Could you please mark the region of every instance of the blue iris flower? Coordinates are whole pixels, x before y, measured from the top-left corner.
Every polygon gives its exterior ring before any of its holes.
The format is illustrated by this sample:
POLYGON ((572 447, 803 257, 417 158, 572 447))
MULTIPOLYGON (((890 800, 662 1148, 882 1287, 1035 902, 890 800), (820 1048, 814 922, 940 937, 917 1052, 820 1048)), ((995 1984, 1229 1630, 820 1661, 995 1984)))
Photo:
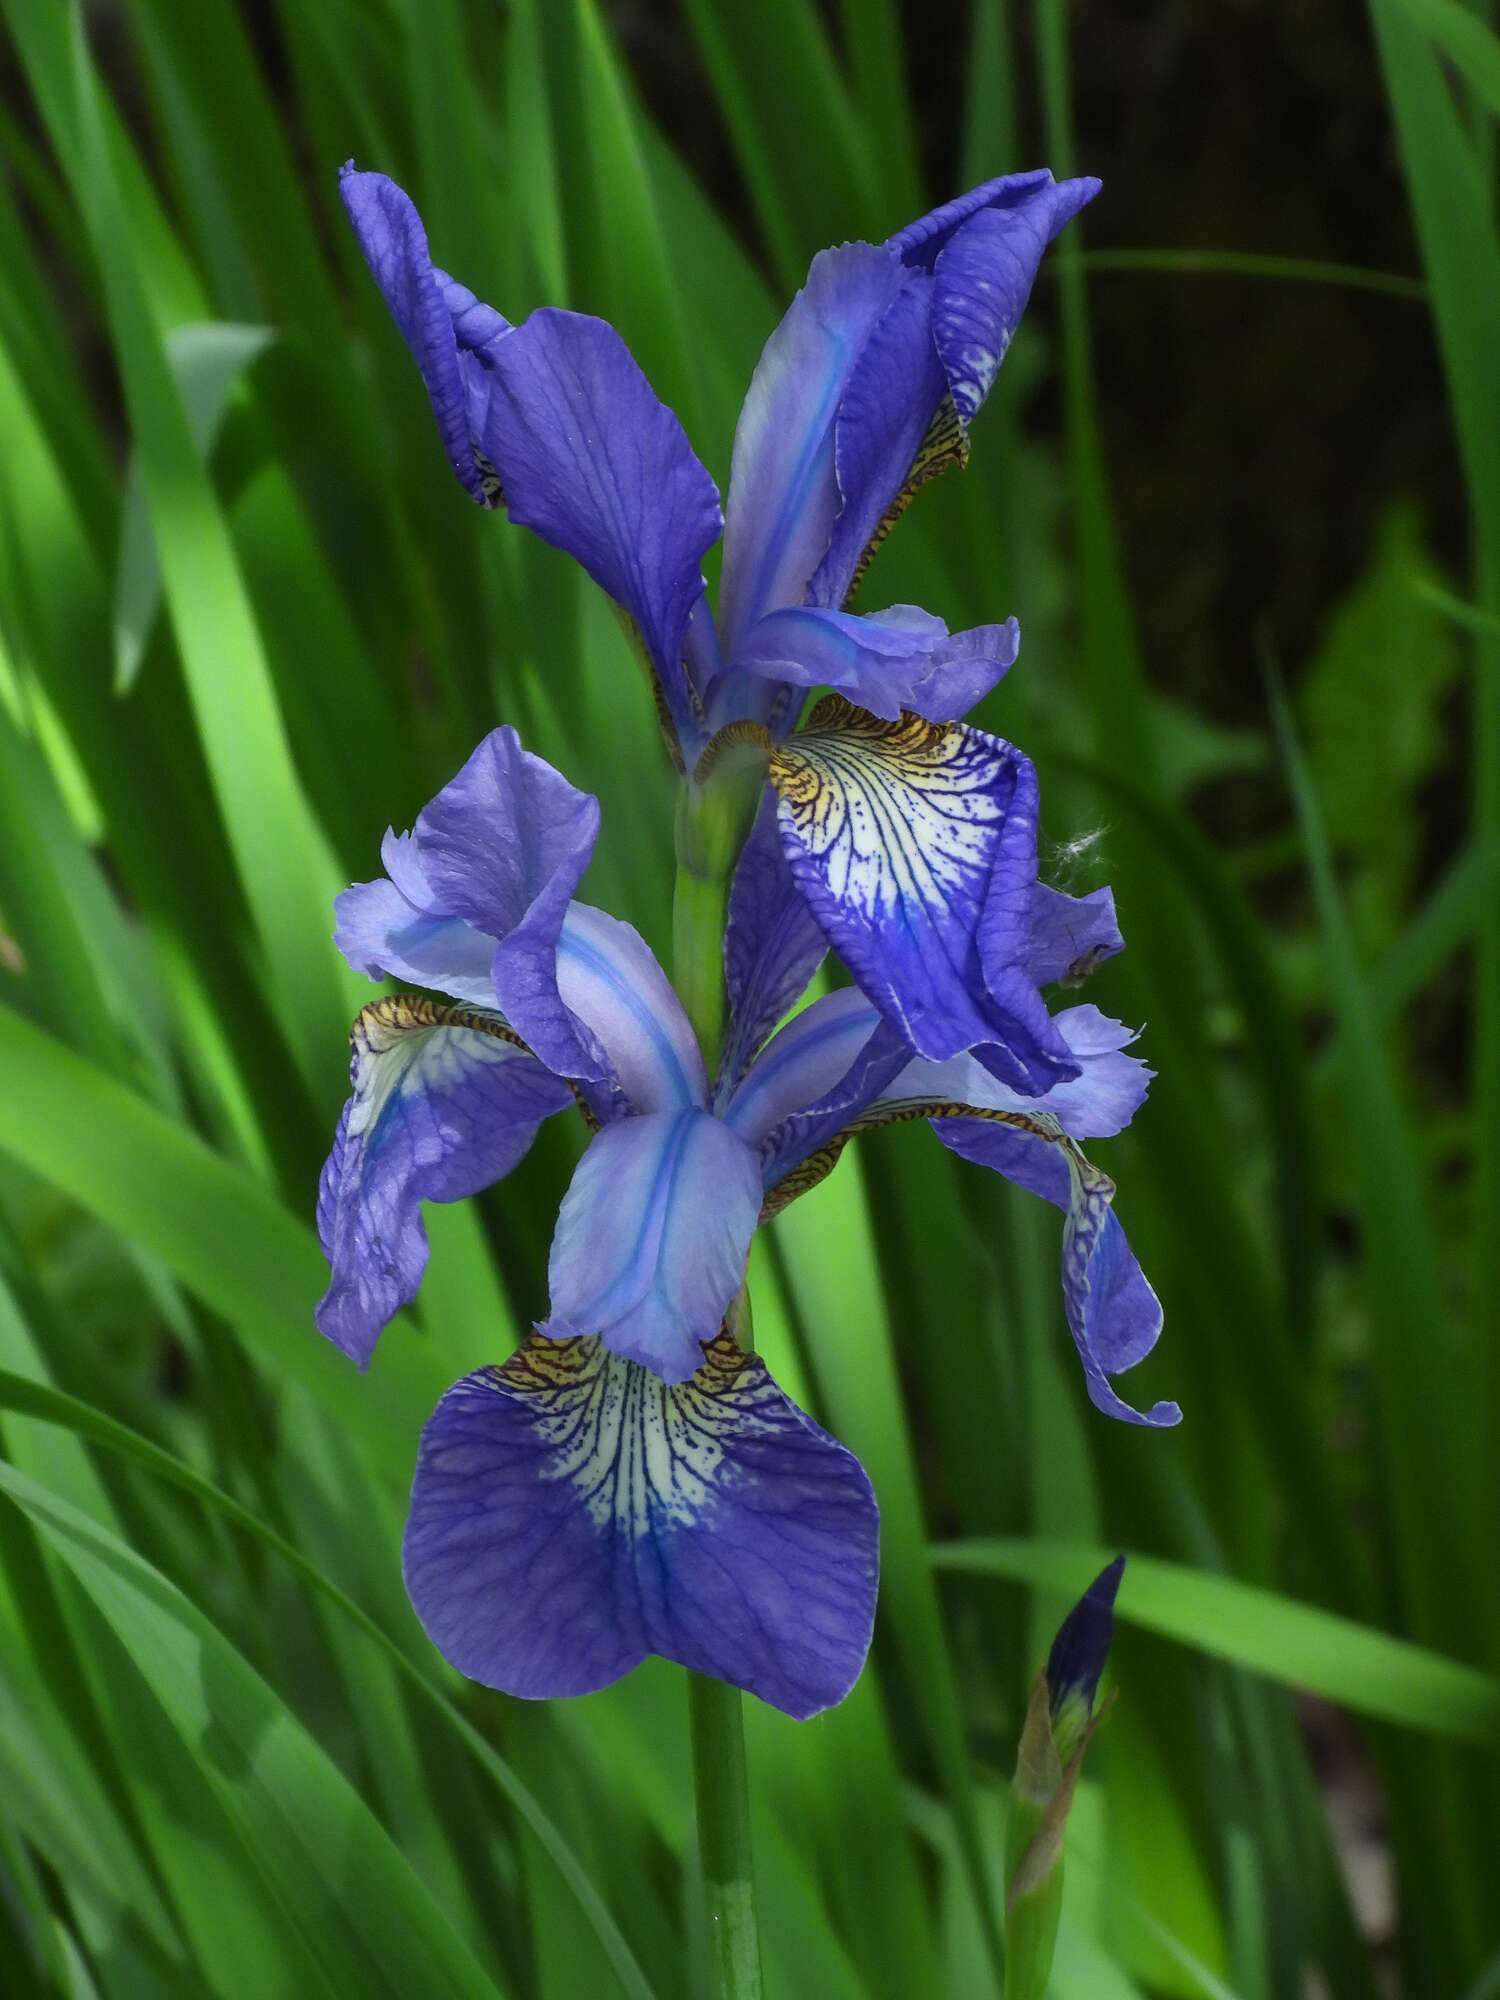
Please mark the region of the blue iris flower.
MULTIPOLYGON (((426 1629, 450 1661, 468 1675, 521 1696, 578 1694, 606 1685, 652 1652, 731 1682, 800 1717, 840 1700, 858 1675, 871 1634, 877 1570, 877 1507, 859 1462, 791 1403, 734 1337, 748 1254, 756 1226, 827 1173, 851 1135, 893 1119, 930 1118, 945 1143, 1053 1200, 1065 1211, 1063 1281, 1068 1319, 1096 1404, 1140 1422, 1174 1421, 1173 1405, 1135 1418, 1107 1381, 1153 1345, 1161 1314, 1112 1214, 1113 1184, 1083 1157, 1078 1141, 1118 1131, 1142 1099, 1149 1071, 1124 1049, 1130 1035, 1086 1005, 1055 1017, 1075 1074, 1041 1094, 1012 1090, 971 1054, 925 1059, 857 989, 838 990, 787 1016, 822 958, 823 942, 779 846, 752 840, 735 873, 723 956, 731 1022, 713 1078, 671 984, 636 931, 574 896, 598 835, 598 806, 501 727, 383 854, 387 874, 338 898, 336 942, 354 967, 431 990, 374 1001, 355 1022, 350 1093, 320 1185, 318 1224, 333 1278, 316 1316, 323 1334, 363 1366, 387 1321, 416 1295, 429 1254, 420 1203, 468 1197, 514 1169, 547 1116, 577 1106, 592 1134, 562 1204, 550 1257, 551 1313, 511 1360, 455 1384, 425 1427, 404 1547, 406 1585, 426 1629)), ((1055 977, 1094 916, 1050 891, 1032 904, 1031 976, 1055 977)))
MULTIPOLYGON (((779 847, 819 930, 881 1013, 918 1055, 941 1062, 968 1051, 1006 1087, 1036 1098, 1082 1075, 1079 1059, 1045 1006, 1031 964, 1033 911, 1049 901, 1036 879, 1037 779, 1020 750, 959 720, 1013 664, 1019 642, 1015 620, 958 633, 911 605, 859 617, 846 608, 872 552, 923 482, 967 455, 969 426, 994 380, 1049 242, 1099 188, 1092 178, 1056 183, 1044 169, 990 181, 876 244, 854 243, 823 251, 758 361, 736 431, 727 504, 613 328, 597 318, 543 307, 515 326, 434 265, 417 210, 393 181, 348 165, 341 176, 344 200, 372 272, 421 370, 454 472, 469 493, 574 556, 626 613, 639 634, 693 799, 726 735, 763 744, 769 793, 756 840, 779 847), (701 559, 723 531, 724 550, 717 618, 708 607, 701 559), (804 694, 819 686, 833 691, 796 731, 804 694)), ((1072 963, 1093 963, 1121 945, 1106 894, 1086 907, 1049 904, 1054 922, 1077 921, 1072 963)))

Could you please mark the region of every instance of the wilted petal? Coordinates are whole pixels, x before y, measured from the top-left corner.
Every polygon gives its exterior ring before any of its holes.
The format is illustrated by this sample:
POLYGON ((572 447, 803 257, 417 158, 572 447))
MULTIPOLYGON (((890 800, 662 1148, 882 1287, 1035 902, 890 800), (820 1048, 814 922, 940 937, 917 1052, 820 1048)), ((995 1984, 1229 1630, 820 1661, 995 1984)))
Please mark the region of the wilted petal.
POLYGON ((589 905, 575 902, 569 908, 557 947, 557 988, 564 1005, 594 1037, 634 1112, 642 1113, 706 1103, 707 1077, 699 1045, 679 999, 653 953, 633 927, 589 905))
POLYGON ((507 1018, 548 1067, 566 1075, 597 1078, 608 1073, 604 1055, 560 999, 557 988, 557 943, 574 891, 592 853, 599 822, 598 801, 574 787, 543 759, 525 751, 514 729, 506 726, 489 733, 462 769, 418 816, 414 848, 441 907, 497 940, 492 966, 495 995, 507 1018))
POLYGON ((899 262, 878 246, 856 242, 823 252, 813 259, 806 282, 762 352, 737 424, 727 513, 719 625, 726 659, 732 661, 740 642, 766 610, 799 604, 825 553, 840 500, 835 462, 835 427, 842 396, 867 340, 909 280, 899 262))
POLYGON ((570 1089, 518 1045, 498 1015, 475 1009, 446 1008, 412 995, 373 1002, 356 1020, 352 1036, 351 1093, 321 1178, 317 1214, 320 1239, 332 1269, 332 1282, 314 1315, 322 1333, 364 1366, 385 1323, 416 1295, 429 1253, 419 1202, 460 1200, 506 1176, 523 1157, 543 1119, 572 1102, 570 1089))
POLYGON ((553 1699, 608 1686, 651 1652, 740 1687, 799 1719, 841 1701, 859 1675, 872 1630, 878 1562, 878 1512, 859 1462, 783 1396, 760 1363, 717 1338, 695 1377, 673 1388, 593 1339, 554 1341, 533 1337, 505 1366, 468 1376, 445 1395, 424 1432, 404 1545, 404 1570, 411 1599, 432 1641, 461 1673, 518 1696, 553 1699))
POLYGON ((705 1110, 685 1109, 622 1119, 598 1132, 587 1149, 561 1206, 549 1266, 552 1318, 542 1330, 554 1337, 599 1334, 614 1352, 645 1364, 666 1382, 685 1382, 702 1362, 702 1343, 713 1338, 740 1286, 761 1203, 761 1176, 755 1154, 746 1143, 705 1110))
POLYGON ((796 608, 770 612, 750 630, 735 663, 749 672, 802 687, 827 686, 878 717, 895 722, 905 709, 936 722, 956 720, 996 685, 1016 658, 1020 634, 1015 620, 951 635, 942 620, 912 606, 898 605, 874 616, 856 616, 826 609, 796 608))
POLYGON ((1026 971, 1038 986, 1054 982, 1079 983, 1099 964, 1125 948, 1117 922, 1112 891, 1104 886, 1083 897, 1074 897, 1038 883, 1033 892, 1026 971))
POLYGON ((919 1053, 939 1059, 982 1043, 988 1060, 1008 1067, 1010 1082, 1037 1094, 1076 1070, 1025 970, 1031 894, 1036 872, 1036 783, 1030 762, 1008 744, 965 726, 929 724, 914 715, 884 723, 831 696, 812 715, 808 727, 772 753, 771 776, 780 798, 779 824, 792 871, 825 935, 868 995, 919 1053))
POLYGON ((826 954, 827 945, 789 868, 777 826, 775 794, 767 787, 751 833, 737 863, 731 888, 725 937, 725 965, 730 1027, 720 1068, 720 1089, 734 1086, 759 1045, 802 995, 826 954))
POLYGON ((617 332, 602 320, 545 307, 531 315, 496 351, 486 447, 503 481, 510 517, 573 556, 634 621, 643 638, 680 731, 689 724, 689 707, 682 667, 683 641, 690 614, 703 591, 702 557, 721 532, 722 518, 713 481, 694 455, 677 417, 659 401, 617 332))
POLYGON ((508 322, 432 266, 426 235, 416 209, 404 192, 383 174, 356 171, 348 162, 340 174, 340 192, 369 267, 419 368, 430 397, 443 445, 457 478, 479 505, 495 505, 499 499, 492 468, 483 460, 482 443, 488 395, 484 366, 500 340, 510 331, 508 322))

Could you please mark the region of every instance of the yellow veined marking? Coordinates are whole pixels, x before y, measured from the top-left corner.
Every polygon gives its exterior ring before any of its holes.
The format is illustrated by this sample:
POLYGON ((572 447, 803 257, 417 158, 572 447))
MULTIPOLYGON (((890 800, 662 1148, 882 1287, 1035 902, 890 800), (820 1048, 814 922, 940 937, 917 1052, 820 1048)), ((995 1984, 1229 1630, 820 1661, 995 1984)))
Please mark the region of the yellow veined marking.
POLYGON ((996 748, 990 741, 954 722, 933 723, 907 710, 894 722, 878 718, 835 695, 818 703, 804 729, 774 751, 769 772, 796 837, 825 873, 829 892, 871 924, 885 923, 899 910, 909 923, 919 909, 938 924, 955 901, 979 899, 991 868, 993 836, 1010 803, 993 788, 996 748))
POLYGON ((724 1438, 754 1425, 761 1403, 770 1407, 770 1429, 775 1429, 782 1401, 763 1366, 744 1379, 752 1360, 722 1331, 704 1346, 704 1362, 689 1382, 665 1385, 647 1367, 611 1353, 597 1336, 575 1336, 556 1341, 534 1333, 507 1363, 484 1372, 493 1389, 532 1400, 534 1428, 551 1453, 546 1478, 571 1482, 597 1525, 615 1523, 636 1538, 649 1532, 656 1518, 692 1520, 710 1497, 724 1454, 724 1438))
POLYGON ((875 528, 857 564, 843 604, 847 611, 873 558, 920 488, 952 465, 962 468, 968 463, 970 448, 967 430, 950 393, 945 393, 903 486, 875 528))
MULTIPOLYGON (((528 1044, 513 1030, 499 1011, 437 1001, 420 994, 406 992, 376 1000, 363 1008, 351 1027, 351 1043, 357 1055, 364 1049, 376 1057, 397 1048, 406 1036, 439 1028, 460 1029, 480 1033, 509 1045, 526 1055, 535 1057, 528 1044)), ((590 1134, 599 1131, 599 1121, 571 1078, 567 1080, 590 1134)))
POLYGON ((1049 1114, 1028 1114, 1003 1108, 972 1106, 958 1101, 916 1098, 895 1100, 872 1106, 774 1184, 764 1197, 758 1223, 763 1226, 791 1202, 821 1182, 830 1173, 850 1141, 862 1133, 893 1123, 944 1118, 971 1118, 1004 1124, 1059 1147, 1067 1158, 1070 1170, 1092 1192, 1113 1194, 1113 1183, 1086 1159, 1076 1141, 1049 1114))

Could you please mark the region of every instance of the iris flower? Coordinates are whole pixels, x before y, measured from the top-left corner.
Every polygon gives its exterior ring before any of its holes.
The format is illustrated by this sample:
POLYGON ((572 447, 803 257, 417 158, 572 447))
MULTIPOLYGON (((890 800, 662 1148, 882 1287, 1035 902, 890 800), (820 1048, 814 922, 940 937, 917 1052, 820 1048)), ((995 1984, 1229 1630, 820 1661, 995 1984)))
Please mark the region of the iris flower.
MULTIPOLYGON (((1092 178, 1056 183, 1045 169, 989 181, 878 243, 850 243, 823 251, 759 359, 737 426, 727 504, 615 330, 600 319, 544 306, 515 326, 432 263, 418 211, 392 180, 350 166, 342 171, 343 198, 372 272, 421 371, 453 470, 467 492, 572 555, 629 617, 648 660, 674 755, 688 777, 687 826, 733 749, 770 788, 755 842, 778 847, 819 929, 871 1001, 918 1055, 941 1062, 968 1051, 1006 1087, 1035 1098, 1082 1076, 1079 1059, 1048 1012, 1028 959, 1036 884, 1037 783, 1030 761, 1010 744, 959 721, 1016 658, 1016 621, 956 633, 912 605, 860 617, 846 608, 872 553, 922 483, 967 456, 969 425, 987 394, 1025 306, 1045 247, 1099 188, 1092 178), (701 560, 723 531, 724 550, 717 616, 708 607, 701 560), (806 692, 832 689, 794 735, 806 692)), ((1083 913, 1073 961, 1089 963, 1120 945, 1110 912, 1099 903, 1083 913)))
MULTIPOLYGON (((919 1056, 857 989, 828 993, 787 1018, 823 952, 780 848, 752 842, 736 870, 723 953, 731 1022, 713 1078, 665 973, 634 929, 573 896, 598 834, 598 805, 501 727, 383 854, 387 874, 339 897, 336 942, 354 967, 432 990, 377 1000, 355 1022, 350 1094, 320 1186, 318 1223, 333 1279, 316 1315, 323 1334, 363 1366, 387 1321, 416 1295, 428 1255, 420 1201, 463 1199, 511 1172, 547 1116, 577 1106, 592 1133, 562 1204, 550 1257, 551 1314, 505 1365, 479 1370, 446 1393, 424 1431, 403 1548, 407 1587, 428 1634, 467 1675, 520 1696, 559 1696, 599 1689, 654 1652, 806 1717, 841 1699, 858 1675, 871 1635, 877 1572, 877 1506, 859 1462, 785 1397, 748 1347, 740 1301, 754 1229, 827 1173, 854 1133, 896 1119, 930 1118, 947 1144, 1053 1200, 1066 1211, 1063 1278, 1067 1315, 1096 1403, 1130 1417, 1107 1380, 1151 1348, 1161 1314, 1110 1210, 1113 1188, 1077 1144, 1120 1129, 1143 1097, 1148 1071, 1125 1051, 1128 1033, 1084 1005, 1052 1023, 1077 1073, 1042 1095, 1014 1092, 966 1052, 939 1063, 919 1056)), ((1053 978, 1098 912, 1050 893, 1033 902, 1031 975, 1053 978)), ((1176 1409, 1159 1404, 1144 1421, 1172 1421, 1176 1409)))

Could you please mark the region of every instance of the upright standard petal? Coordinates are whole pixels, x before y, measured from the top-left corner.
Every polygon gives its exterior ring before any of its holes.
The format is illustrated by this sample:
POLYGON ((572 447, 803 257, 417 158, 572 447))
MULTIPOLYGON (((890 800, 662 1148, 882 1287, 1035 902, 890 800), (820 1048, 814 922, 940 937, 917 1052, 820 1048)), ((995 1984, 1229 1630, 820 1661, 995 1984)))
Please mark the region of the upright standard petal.
POLYGON ((859 1675, 872 1630, 878 1564, 878 1514, 868 1480, 854 1457, 778 1391, 763 1366, 720 1336, 691 1380, 673 1387, 594 1340, 531 1340, 504 1366, 470 1375, 446 1394, 423 1434, 404 1546, 407 1591, 431 1640, 459 1672, 515 1695, 540 1699, 586 1693, 607 1686, 652 1653, 743 1688, 795 1718, 804 1719, 843 1699, 859 1675))
POLYGON ((1028 299, 1042 256, 1049 243, 1098 190, 1101 183, 1089 177, 1056 184, 1044 170, 991 181, 926 216, 888 240, 886 247, 908 264, 933 272, 932 337, 960 423, 967 425, 985 400, 1028 299))
POLYGON ((531 1056, 493 1011, 443 1007, 414 995, 377 1000, 359 1015, 352 1034, 351 1092, 320 1180, 317 1216, 320 1239, 333 1271, 331 1285, 314 1314, 320 1331, 362 1366, 368 1362, 382 1327, 418 1290, 429 1250, 419 1202, 461 1200, 504 1177, 522 1159, 543 1119, 572 1102, 571 1089, 531 1056))
POLYGON ((622 1119, 602 1129, 589 1144, 561 1206, 549 1267, 552 1317, 540 1331, 554 1338, 599 1334, 611 1351, 644 1364, 669 1384, 688 1380, 701 1364, 703 1343, 713 1338, 741 1285, 761 1202, 761 1178, 756 1155, 742 1139, 706 1111, 691 1108, 622 1119))
POLYGON ((946 378, 933 343, 931 324, 933 283, 929 274, 909 270, 908 281, 867 341, 841 400, 837 417, 835 455, 839 502, 827 549, 805 595, 807 603, 839 610, 846 605, 872 555, 920 486, 950 465, 966 462, 968 439, 948 400, 946 378))
POLYGON ((1077 1071, 1025 969, 1031 896, 1036 870, 1036 785, 1031 763, 1008 743, 960 725, 932 725, 913 714, 885 723, 831 695, 814 712, 806 729, 773 752, 770 775, 780 798, 779 822, 790 867, 820 926, 866 993, 919 1053, 939 1059, 985 1043, 985 1060, 1016 1087, 1036 1095, 1077 1071))
POLYGON ((525 751, 514 729, 506 726, 489 733, 454 779, 421 811, 413 840, 424 873, 440 906, 496 940, 492 969, 495 996, 509 1021, 548 1067, 564 1075, 598 1079, 609 1071, 602 1051, 560 998, 557 985, 557 942, 576 887, 592 853, 599 822, 598 800, 578 790, 542 759, 525 751))
POLYGON ((777 825, 775 794, 766 787, 753 829, 737 862, 730 893, 724 952, 730 1024, 719 1072, 719 1091, 727 1098, 760 1045, 802 995, 826 955, 827 945, 786 862, 777 825))
POLYGON ((534 313, 495 350, 486 447, 503 481, 510 518, 573 556, 631 618, 640 632, 685 748, 693 745, 696 725, 681 658, 688 619, 703 591, 702 557, 719 536, 722 520, 714 482, 694 455, 677 417, 659 401, 617 332, 602 320, 545 307, 534 313))
POLYGON ((840 500, 835 461, 835 422, 848 381, 870 336, 908 281, 900 263, 877 245, 855 243, 822 252, 813 260, 804 289, 798 294, 760 356, 736 429, 726 521, 719 624, 725 659, 730 661, 753 625, 767 611, 800 602, 826 551, 840 500))
POLYGON ((502 498, 493 467, 485 455, 482 443, 488 400, 485 370, 498 342, 510 331, 508 322, 432 266, 425 230, 412 202, 398 186, 382 174, 356 171, 351 161, 341 169, 340 191, 369 268, 418 366, 429 395, 445 451, 461 484, 478 504, 494 507, 502 498))
POLYGON ((1016 658, 1020 634, 1015 620, 950 635, 945 622, 912 606, 898 605, 876 615, 858 616, 817 608, 789 608, 769 613, 750 631, 735 663, 749 672, 804 688, 827 686, 880 719, 894 722, 908 709, 934 722, 957 720, 997 684, 1016 658))
POLYGON ((492 969, 497 940, 444 908, 422 869, 412 835, 387 832, 381 847, 388 878, 353 885, 335 899, 336 928, 333 941, 351 966, 375 979, 390 975, 439 991, 476 1006, 494 1005, 492 969))

